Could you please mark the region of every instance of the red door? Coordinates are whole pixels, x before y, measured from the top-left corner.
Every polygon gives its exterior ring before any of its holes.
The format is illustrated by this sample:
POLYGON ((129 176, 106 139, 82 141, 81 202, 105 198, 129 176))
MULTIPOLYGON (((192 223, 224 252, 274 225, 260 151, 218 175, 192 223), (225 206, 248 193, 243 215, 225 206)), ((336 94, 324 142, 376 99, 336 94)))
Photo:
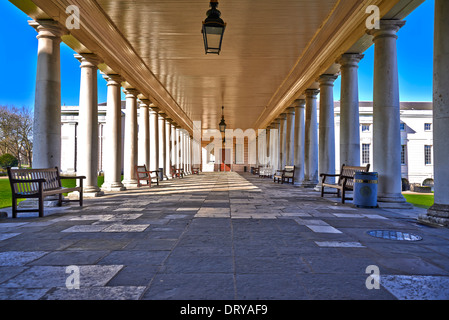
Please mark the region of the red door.
POLYGON ((229 149, 222 149, 221 161, 220 170, 220 171, 224 172, 223 171, 229 172, 231 171, 230 162, 231 154, 231 150, 229 149), (225 163, 225 161, 227 162, 229 163, 225 163))

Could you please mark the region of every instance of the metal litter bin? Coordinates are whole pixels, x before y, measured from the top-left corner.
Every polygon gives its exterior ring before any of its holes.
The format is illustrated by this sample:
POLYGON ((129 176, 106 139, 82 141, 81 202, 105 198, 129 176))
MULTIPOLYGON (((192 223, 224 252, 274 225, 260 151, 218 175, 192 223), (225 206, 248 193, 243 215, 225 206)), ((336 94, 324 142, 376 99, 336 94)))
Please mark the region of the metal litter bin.
POLYGON ((374 172, 356 172, 354 178, 354 205, 361 208, 376 208, 377 206, 378 173, 374 172))
POLYGON ((164 177, 164 168, 159 168, 159 172, 158 173, 159 177, 159 181, 163 181, 164 177))

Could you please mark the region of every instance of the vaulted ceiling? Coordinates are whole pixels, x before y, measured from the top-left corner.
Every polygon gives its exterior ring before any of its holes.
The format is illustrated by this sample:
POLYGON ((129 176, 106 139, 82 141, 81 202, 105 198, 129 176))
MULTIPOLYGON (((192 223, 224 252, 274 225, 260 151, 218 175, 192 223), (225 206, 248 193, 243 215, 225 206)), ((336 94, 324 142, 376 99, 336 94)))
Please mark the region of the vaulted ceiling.
POLYGON ((102 71, 121 74, 125 80, 123 87, 135 87, 146 97, 154 101, 162 110, 183 127, 191 131, 193 127, 193 121, 202 121, 202 129, 217 128, 221 115, 221 106, 225 106, 225 117, 229 128, 264 128, 308 88, 316 85, 315 80, 321 73, 338 72, 337 57, 346 52, 364 52, 371 44, 371 39, 366 33, 367 7, 372 4, 379 6, 383 18, 402 19, 424 0, 221 0, 218 8, 227 24, 221 55, 205 55, 201 31, 201 26, 209 6, 209 0, 10 0, 33 19, 54 19, 64 25, 68 15, 65 11, 68 5, 77 5, 80 9, 81 28, 72 30, 62 40, 79 53, 93 52, 101 57, 104 63, 99 66, 102 71))

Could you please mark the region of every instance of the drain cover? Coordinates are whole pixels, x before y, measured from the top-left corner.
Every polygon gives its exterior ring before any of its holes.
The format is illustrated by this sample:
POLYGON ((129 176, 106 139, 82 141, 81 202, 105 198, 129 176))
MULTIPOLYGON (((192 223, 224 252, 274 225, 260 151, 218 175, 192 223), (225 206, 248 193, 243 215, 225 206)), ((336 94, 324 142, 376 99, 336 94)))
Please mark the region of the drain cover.
POLYGON ((406 232, 397 231, 385 230, 373 230, 366 232, 370 235, 374 237, 386 239, 390 240, 407 241, 418 241, 422 240, 422 237, 417 235, 406 232))

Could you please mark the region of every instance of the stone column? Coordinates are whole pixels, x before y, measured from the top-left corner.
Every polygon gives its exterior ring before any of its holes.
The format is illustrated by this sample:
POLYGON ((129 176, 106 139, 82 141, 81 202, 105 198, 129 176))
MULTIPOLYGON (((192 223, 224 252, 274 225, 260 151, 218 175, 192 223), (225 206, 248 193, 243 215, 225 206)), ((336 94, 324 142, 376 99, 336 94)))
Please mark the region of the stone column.
POLYGON ((406 203, 405 199, 402 194, 401 169, 401 146, 400 123, 400 106, 398 76, 397 53, 396 43, 398 30, 405 24, 405 21, 393 20, 381 20, 379 29, 370 30, 369 33, 374 36, 373 41, 375 45, 374 68, 373 113, 373 156, 374 166, 373 170, 379 174, 378 195, 379 206, 384 207, 410 208, 410 204, 406 203))
POLYGON ((294 125, 295 115, 294 111, 295 111, 294 107, 290 107, 286 109, 286 137, 285 142, 286 140, 285 153, 285 164, 289 166, 295 165, 294 164, 294 125))
POLYGON ((294 185, 302 185, 304 180, 305 156, 305 107, 306 101, 303 99, 299 99, 294 102, 295 112, 295 122, 294 145, 294 156, 295 174, 294 185))
POLYGON ((39 20, 28 22, 38 33, 38 50, 34 113, 33 138, 33 157, 32 164, 33 168, 45 168, 60 167, 61 157, 61 91, 60 68, 60 44, 63 33, 63 29, 56 21, 50 20, 39 20))
POLYGON ((286 163, 286 127, 287 117, 286 113, 282 113, 279 118, 280 122, 279 131, 280 129, 280 168, 282 171, 285 167, 286 163))
POLYGON ((446 0, 435 0, 435 18, 434 59, 433 120, 434 176, 434 195, 435 203, 428 211, 426 215, 419 216, 419 221, 442 225, 449 227, 449 168, 448 164, 449 154, 449 75, 449 26, 447 22, 449 18, 449 2, 446 0))
POLYGON ((166 114, 162 113, 159 113, 158 121, 159 121, 158 125, 159 133, 159 168, 163 170, 162 176, 166 178, 166 172, 167 170, 165 157, 166 159, 166 152, 167 148, 166 143, 166 135, 165 120, 166 114))
POLYGON ((344 55, 337 61, 341 66, 341 91, 340 114, 340 165, 344 164, 352 166, 360 166, 360 160, 361 156, 360 149, 359 99, 358 88, 358 65, 360 61, 365 55, 359 54, 353 54, 349 53, 344 55))
MULTIPOLYGON (((320 83, 320 98, 319 131, 319 174, 324 173, 335 174, 335 139, 334 102, 333 91, 334 83, 338 76, 325 74, 319 77, 317 81, 320 83)), ((321 178, 317 185, 317 190, 321 190, 321 178)), ((328 180, 332 184, 335 180, 334 178, 329 177, 328 180)))
POLYGON ((150 165, 150 139, 149 116, 149 106, 151 101, 147 99, 141 99, 139 107, 139 123, 138 146, 138 162, 140 166, 144 164, 149 171, 150 165))
POLYGON ((121 182, 122 158, 122 137, 121 139, 122 128, 121 95, 120 90, 122 78, 118 75, 110 75, 112 74, 103 76, 107 81, 108 90, 107 95, 107 110, 105 134, 105 150, 104 154, 108 155, 108 159, 105 163, 104 183, 101 188, 106 191, 121 191, 126 189, 121 182))
POLYGON ((139 93, 134 89, 125 89, 124 92, 126 95, 125 136, 124 147, 124 177, 123 184, 127 189, 132 188, 137 188, 137 182, 135 168, 137 164, 138 149, 138 145, 137 140, 138 140, 137 117, 137 97, 139 93))
POLYGON ((150 170, 152 171, 159 170, 159 138, 158 113, 159 109, 152 103, 149 110, 150 118, 149 120, 150 124, 150 170))
POLYGON ((319 90, 313 89, 307 89, 306 92, 306 111, 305 134, 305 173, 304 180, 302 185, 305 187, 315 187, 318 182, 318 140, 317 97, 319 90))
POLYGON ((98 131, 98 111, 97 78, 97 65, 101 62, 94 54, 82 54, 84 55, 75 54, 75 58, 81 62, 81 75, 80 90, 79 113, 77 161, 77 175, 85 176, 83 187, 83 193, 84 197, 96 197, 103 194, 98 186, 98 140, 99 136, 98 131))
POLYGON ((176 128, 176 124, 177 123, 173 122, 171 124, 171 163, 176 169, 177 167, 177 146, 176 139, 177 135, 176 128))
POLYGON ((175 155, 176 167, 177 169, 181 169, 182 168, 181 153, 181 131, 180 133, 181 128, 179 126, 175 126, 175 133, 176 131, 175 140, 175 155))
POLYGON ((168 179, 172 179, 171 170, 172 161, 171 163, 172 156, 171 158, 172 153, 171 132, 172 132, 171 125, 172 119, 166 117, 165 122, 165 143, 166 147, 165 166, 165 172, 168 179))
POLYGON ((276 173, 276 170, 281 170, 281 157, 280 152, 281 154, 281 147, 280 149, 281 144, 280 139, 280 120, 281 119, 277 118, 273 121, 272 125, 274 129, 274 134, 271 135, 272 141, 273 141, 272 145, 273 157, 273 173, 276 173))

